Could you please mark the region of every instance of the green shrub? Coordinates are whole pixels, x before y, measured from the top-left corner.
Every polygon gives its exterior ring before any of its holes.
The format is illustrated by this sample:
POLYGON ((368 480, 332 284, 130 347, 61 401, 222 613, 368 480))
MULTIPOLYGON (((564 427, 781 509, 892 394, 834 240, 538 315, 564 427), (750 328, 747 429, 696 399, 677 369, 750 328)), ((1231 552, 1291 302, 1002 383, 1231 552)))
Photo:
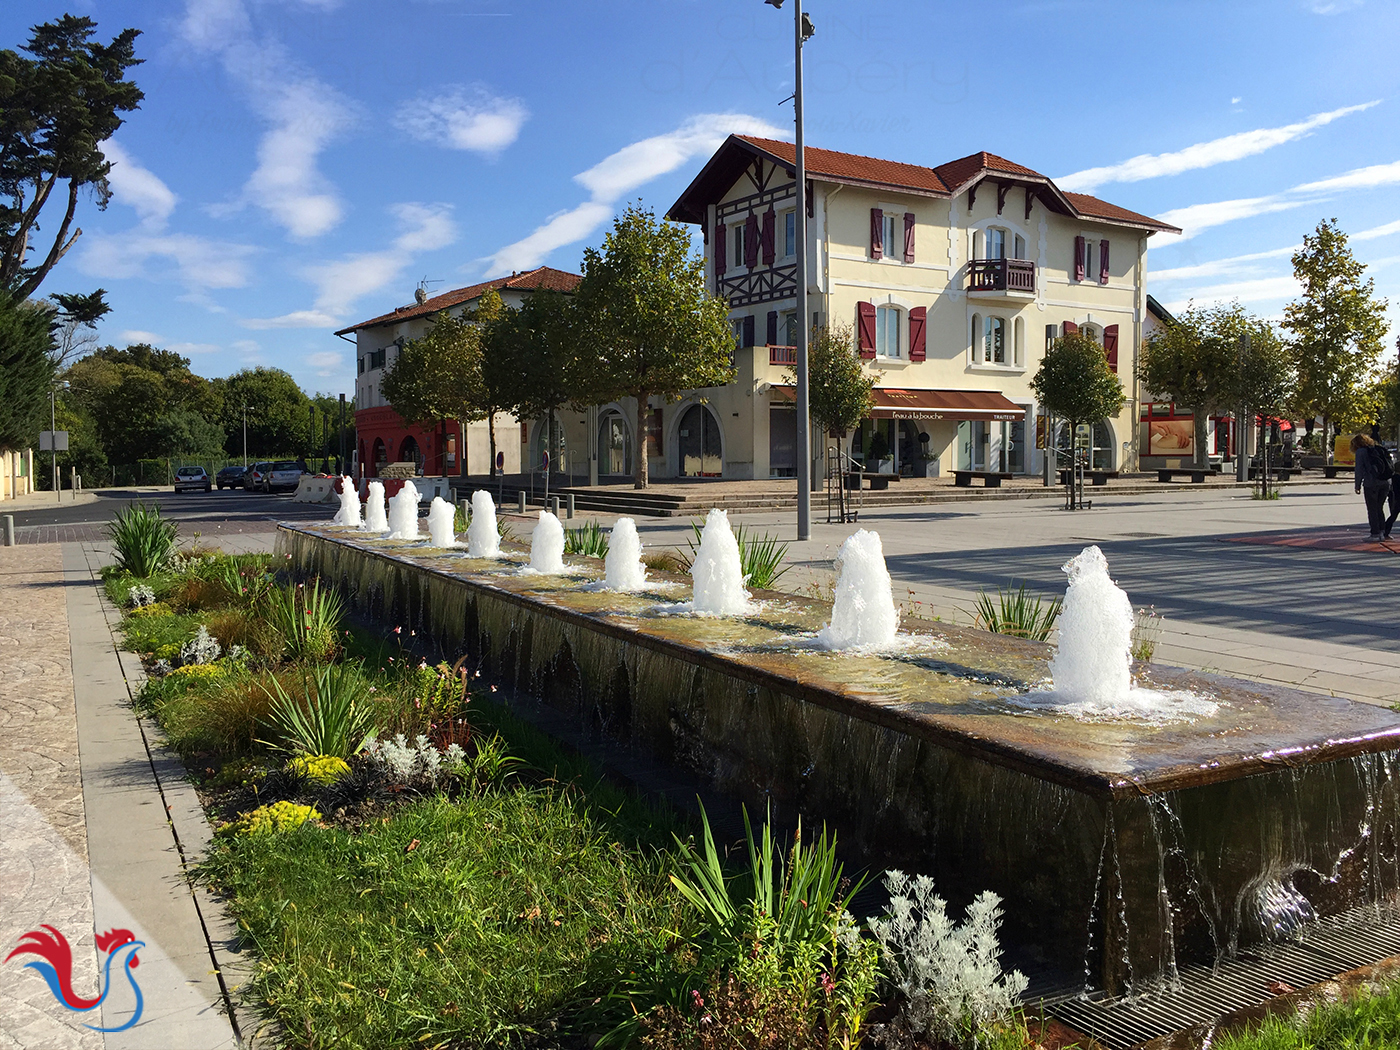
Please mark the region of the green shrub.
POLYGON ((321 820, 321 814, 312 806, 299 804, 285 800, 258 807, 219 829, 222 835, 266 835, 298 829, 309 822, 321 820))
POLYGON ((266 619, 282 640, 288 654, 294 658, 321 662, 330 660, 337 652, 345 606, 343 598, 334 589, 323 587, 318 578, 307 584, 287 585, 269 588, 255 605, 255 611, 266 619))
POLYGON ((158 606, 147 606, 139 611, 140 615, 128 615, 121 621, 121 628, 126 644, 132 651, 142 654, 152 654, 168 646, 174 646, 176 650, 194 636, 200 621, 195 616, 176 614, 168 610, 152 612, 158 606))
POLYGON ((174 552, 178 528, 176 523, 164 518, 158 505, 133 502, 118 513, 106 529, 113 542, 116 565, 133 576, 143 578, 152 576, 166 565, 174 552))
POLYGON ((609 548, 608 535, 596 520, 577 528, 566 529, 565 544, 565 553, 597 558, 605 558, 609 548))
POLYGON ((1028 595, 1024 582, 1017 590, 999 589, 995 601, 985 590, 980 591, 976 603, 976 615, 975 626, 988 631, 1010 635, 1035 641, 1045 641, 1052 631, 1061 611, 1062 603, 1060 599, 1045 600, 1041 595, 1028 595))
POLYGON ((278 679, 273 677, 265 688, 271 702, 266 721, 274 736, 269 745, 276 749, 309 755, 348 758, 359 752, 377 729, 373 710, 367 701, 371 687, 358 664, 324 664, 302 678, 306 688, 299 697, 289 694, 278 679))

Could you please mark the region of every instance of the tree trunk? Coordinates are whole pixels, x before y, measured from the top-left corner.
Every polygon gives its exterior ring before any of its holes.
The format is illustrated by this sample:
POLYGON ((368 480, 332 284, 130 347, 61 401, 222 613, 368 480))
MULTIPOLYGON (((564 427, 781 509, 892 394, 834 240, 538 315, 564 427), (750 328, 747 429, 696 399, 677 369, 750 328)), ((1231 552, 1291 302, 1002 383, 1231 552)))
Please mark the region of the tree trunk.
POLYGON ((494 411, 487 414, 488 426, 489 450, 490 458, 488 472, 491 477, 496 477, 496 463, 497 455, 494 411))
POLYGON ((1193 408, 1194 442, 1193 466, 1202 469, 1208 465, 1208 458, 1206 449, 1208 433, 1208 420, 1204 405, 1193 408))
POLYGON ((637 446, 635 452, 634 489, 647 489, 649 482, 649 470, 647 450, 647 427, 649 411, 649 392, 640 392, 635 395, 637 399, 637 446))
POLYGON ((1325 413, 1322 417, 1322 441, 1324 450, 1325 464, 1332 465, 1334 458, 1334 447, 1333 443, 1330 439, 1330 419, 1325 413))

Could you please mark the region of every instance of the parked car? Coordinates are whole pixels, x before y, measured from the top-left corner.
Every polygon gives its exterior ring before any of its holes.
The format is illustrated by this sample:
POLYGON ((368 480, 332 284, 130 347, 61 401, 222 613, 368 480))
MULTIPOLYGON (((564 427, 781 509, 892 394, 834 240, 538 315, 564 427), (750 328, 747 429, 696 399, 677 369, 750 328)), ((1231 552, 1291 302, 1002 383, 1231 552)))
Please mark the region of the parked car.
POLYGON ((245 491, 250 492, 263 490, 264 481, 272 466, 271 462, 261 461, 253 464, 245 473, 243 483, 245 491))
POLYGON ((174 491, 201 490, 209 492, 212 486, 212 480, 203 467, 199 466, 182 466, 176 470, 174 480, 174 491))
POLYGON ((218 489, 222 491, 225 487, 236 488, 245 486, 245 478, 248 468, 242 465, 227 465, 217 473, 215 478, 218 489))
POLYGON ((269 493, 279 489, 294 489, 298 486, 300 479, 304 472, 300 465, 295 461, 275 461, 266 465, 268 469, 261 473, 259 481, 261 491, 269 493))

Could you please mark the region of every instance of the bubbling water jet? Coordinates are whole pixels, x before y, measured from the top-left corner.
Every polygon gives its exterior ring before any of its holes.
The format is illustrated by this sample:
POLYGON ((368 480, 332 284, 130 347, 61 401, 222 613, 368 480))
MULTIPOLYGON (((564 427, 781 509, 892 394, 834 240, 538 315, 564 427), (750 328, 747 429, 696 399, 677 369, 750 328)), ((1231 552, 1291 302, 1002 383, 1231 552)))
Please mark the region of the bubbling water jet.
POLYGON ((333 525, 357 528, 361 526, 361 507, 357 489, 349 476, 344 476, 340 479, 341 485, 339 494, 340 506, 332 520, 333 525))
POLYGON ((836 559, 840 572, 835 590, 831 623, 817 635, 818 644, 829 649, 888 646, 894 642, 898 625, 898 612, 893 599, 891 579, 883 557, 882 544, 878 533, 861 528, 843 542, 836 559))
POLYGON ((500 547, 495 505, 489 493, 484 490, 476 490, 471 497, 472 515, 466 531, 469 558, 495 558, 500 556, 500 547))
POLYGON ((532 532, 529 568, 538 573, 556 575, 566 572, 566 568, 563 558, 565 543, 565 534, 562 524, 552 512, 542 510, 539 514, 539 521, 532 532))
POLYGON ((430 506, 427 520, 431 547, 453 547, 458 545, 455 539, 455 507, 440 497, 435 496, 430 506))
POLYGON ((419 539, 419 529, 418 506, 421 496, 412 481, 405 481, 402 488, 389 502, 389 539, 415 540, 419 539))
POLYGON ((693 582, 693 596, 689 611, 705 616, 739 616, 750 611, 750 594, 745 590, 740 551, 725 510, 710 509, 701 534, 700 544, 690 569, 693 582))
POLYGON ((605 586, 609 591, 632 592, 643 590, 646 585, 646 569, 641 560, 642 545, 633 519, 629 517, 620 517, 610 533, 608 551, 605 557, 605 586))
POLYGON ((368 482, 364 523, 362 527, 367 531, 376 532, 386 532, 389 528, 385 504, 384 486, 382 482, 375 480, 368 482))

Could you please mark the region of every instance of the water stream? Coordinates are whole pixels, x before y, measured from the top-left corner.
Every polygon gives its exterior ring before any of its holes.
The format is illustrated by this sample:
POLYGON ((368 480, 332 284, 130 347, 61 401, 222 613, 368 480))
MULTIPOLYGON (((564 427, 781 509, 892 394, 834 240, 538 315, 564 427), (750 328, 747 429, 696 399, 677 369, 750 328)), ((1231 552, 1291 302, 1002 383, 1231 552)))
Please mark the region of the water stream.
POLYGON ((388 539, 415 540, 419 538, 419 526, 418 505, 422 498, 412 481, 405 481, 399 492, 389 500, 388 519, 389 532, 388 539))
POLYGON ((497 558, 500 554, 500 547, 495 505, 489 493, 484 490, 476 490, 471 497, 472 513, 466 532, 469 558, 497 558))
POLYGON ((567 570, 563 558, 565 543, 565 535, 563 527, 558 518, 550 512, 542 510, 539 514, 538 523, 532 532, 528 568, 535 573, 551 575, 564 574, 567 570))
POLYGON ((384 484, 376 479, 368 482, 363 529, 372 532, 386 532, 390 529, 386 513, 384 484))
POLYGON ((746 591, 739 548, 725 511, 716 508, 709 511, 690 570, 693 583, 693 597, 688 610, 700 616, 722 617, 741 616, 751 611, 750 594, 746 591))
POLYGON ((332 520, 332 524, 345 527, 359 528, 362 524, 361 517, 361 506, 357 489, 349 476, 344 476, 340 479, 341 485, 339 494, 340 506, 332 520))
POLYGON ((455 507, 440 497, 435 496, 430 505, 427 520, 431 547, 448 548, 457 546, 455 535, 455 507))

